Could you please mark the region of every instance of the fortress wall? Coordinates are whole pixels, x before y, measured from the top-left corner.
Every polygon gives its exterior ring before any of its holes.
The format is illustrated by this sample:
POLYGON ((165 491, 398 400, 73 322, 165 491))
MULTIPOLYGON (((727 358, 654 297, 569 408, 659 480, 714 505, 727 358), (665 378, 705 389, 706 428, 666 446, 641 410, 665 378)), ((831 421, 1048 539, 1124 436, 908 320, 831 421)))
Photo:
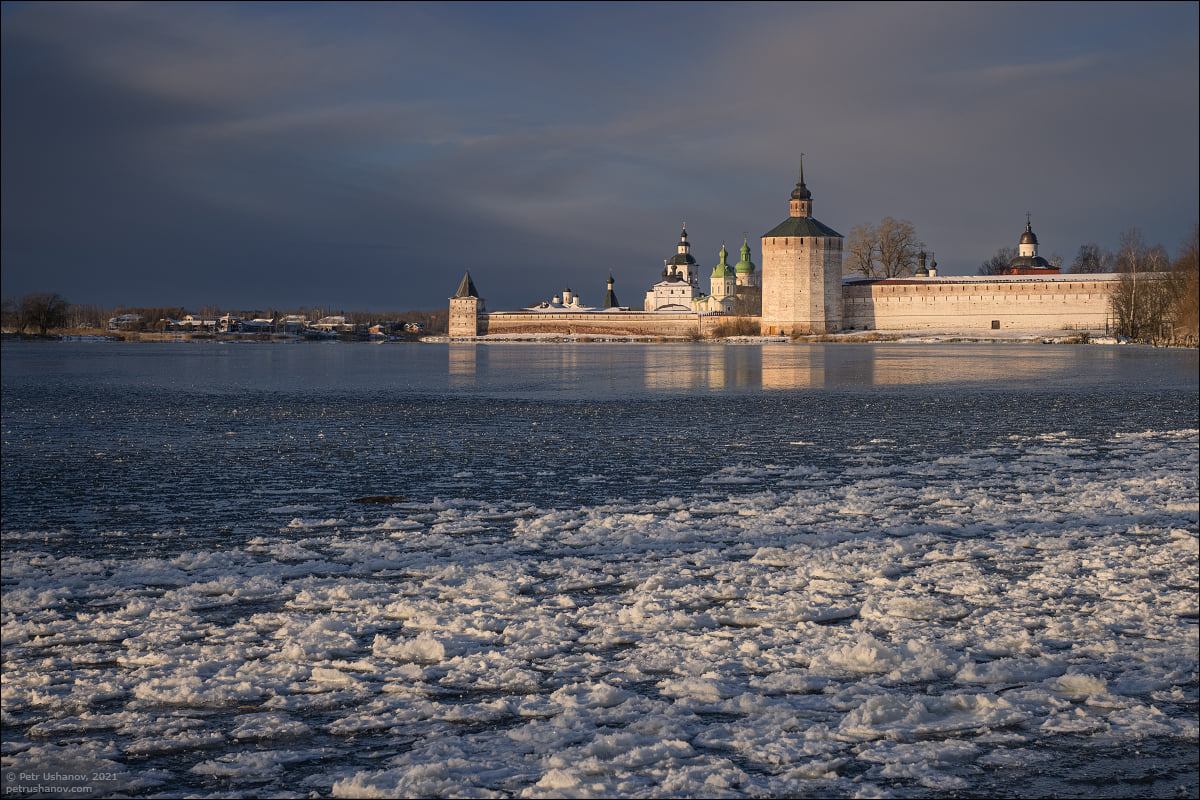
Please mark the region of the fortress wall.
POLYGON ((960 282, 945 281, 861 284, 844 286, 844 327, 856 329, 1008 329, 1023 330, 1072 329, 1106 332, 1110 316, 1110 292, 1119 281, 1109 277, 1104 279, 1037 281, 982 281, 960 282))
POLYGON ((541 334, 550 333, 607 336, 671 337, 690 337, 709 334, 713 328, 729 318, 718 315, 701 315, 685 312, 604 312, 496 312, 478 315, 478 335, 499 334, 541 334))

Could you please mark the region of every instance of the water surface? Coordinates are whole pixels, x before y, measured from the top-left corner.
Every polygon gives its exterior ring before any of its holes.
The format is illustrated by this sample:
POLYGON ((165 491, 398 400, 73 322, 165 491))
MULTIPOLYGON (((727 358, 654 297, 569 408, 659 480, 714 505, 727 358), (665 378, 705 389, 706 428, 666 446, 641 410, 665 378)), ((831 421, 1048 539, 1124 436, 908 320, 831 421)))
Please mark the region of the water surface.
POLYGON ((1197 353, 1125 347, 1016 345, 174 344, 5 344, 3 348, 4 770, 114 776, 74 787, 91 795, 548 796, 1169 796, 1197 794, 1197 353))

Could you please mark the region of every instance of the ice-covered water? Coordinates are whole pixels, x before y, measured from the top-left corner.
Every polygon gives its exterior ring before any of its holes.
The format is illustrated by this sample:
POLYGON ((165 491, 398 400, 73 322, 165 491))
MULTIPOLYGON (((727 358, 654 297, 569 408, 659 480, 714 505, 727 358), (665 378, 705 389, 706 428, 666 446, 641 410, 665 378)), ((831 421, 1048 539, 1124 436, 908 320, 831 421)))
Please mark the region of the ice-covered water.
POLYGON ((1197 795, 1198 383, 1195 351, 1028 345, 675 345, 5 344, 3 348, 3 771, 6 796, 278 796, 953 796, 1168 797, 1197 795))

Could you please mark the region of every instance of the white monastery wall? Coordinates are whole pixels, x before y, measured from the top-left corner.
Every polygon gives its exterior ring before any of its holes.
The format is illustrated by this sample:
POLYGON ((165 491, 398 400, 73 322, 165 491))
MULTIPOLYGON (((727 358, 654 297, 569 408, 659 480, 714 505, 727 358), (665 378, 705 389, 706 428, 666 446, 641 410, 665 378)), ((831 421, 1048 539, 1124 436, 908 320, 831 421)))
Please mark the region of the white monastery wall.
POLYGON ((703 315, 692 312, 599 311, 555 312, 534 312, 507 311, 478 314, 478 333, 471 335, 556 333, 560 334, 612 336, 689 337, 708 335, 714 327, 728 318, 718 315, 703 315))
POLYGON ((909 278, 892 281, 852 283, 844 286, 843 328, 857 330, 978 329, 1025 330, 1073 329, 1102 332, 1107 330, 1110 316, 1110 293, 1120 280, 1116 275, 1054 275, 1050 276, 1015 276, 1011 278, 909 278))

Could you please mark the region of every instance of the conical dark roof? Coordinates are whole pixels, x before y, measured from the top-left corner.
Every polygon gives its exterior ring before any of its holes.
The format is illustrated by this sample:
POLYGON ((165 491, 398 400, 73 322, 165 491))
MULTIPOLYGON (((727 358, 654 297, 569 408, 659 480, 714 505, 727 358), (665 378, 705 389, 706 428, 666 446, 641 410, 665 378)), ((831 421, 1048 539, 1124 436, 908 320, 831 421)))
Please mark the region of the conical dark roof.
POLYGON ((478 293, 468 270, 465 274, 454 296, 456 298, 472 297, 476 298, 480 297, 478 293))
POLYGON ((608 281, 606 294, 602 303, 602 308, 618 308, 620 304, 613 289, 614 280, 610 273, 608 281))

